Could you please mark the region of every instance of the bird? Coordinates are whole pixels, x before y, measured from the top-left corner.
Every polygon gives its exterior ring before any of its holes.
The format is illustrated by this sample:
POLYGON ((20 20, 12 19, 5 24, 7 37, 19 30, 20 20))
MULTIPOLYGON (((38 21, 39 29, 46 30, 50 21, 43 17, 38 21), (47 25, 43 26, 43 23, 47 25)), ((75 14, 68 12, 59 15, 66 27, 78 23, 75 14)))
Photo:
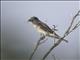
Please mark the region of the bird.
MULTIPOLYGON (((53 37, 57 39, 60 39, 61 37, 54 31, 45 23, 41 21, 38 17, 34 16, 32 16, 32 18, 31 16, 29 20, 28 18, 28 22, 31 22, 34 28, 35 26, 36 30, 41 34, 39 35, 44 35, 42 36, 46 37, 44 36, 53 37)), ((63 39, 61 40, 65 40, 63 41, 68 42, 67 40, 63 39)))

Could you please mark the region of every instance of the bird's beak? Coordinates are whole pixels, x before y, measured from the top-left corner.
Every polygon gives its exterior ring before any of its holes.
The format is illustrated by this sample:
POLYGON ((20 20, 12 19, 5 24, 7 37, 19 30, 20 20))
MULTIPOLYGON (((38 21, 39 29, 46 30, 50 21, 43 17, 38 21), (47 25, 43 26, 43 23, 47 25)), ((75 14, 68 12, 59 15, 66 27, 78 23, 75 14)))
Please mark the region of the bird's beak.
POLYGON ((31 19, 29 19, 28 22, 31 22, 31 19))

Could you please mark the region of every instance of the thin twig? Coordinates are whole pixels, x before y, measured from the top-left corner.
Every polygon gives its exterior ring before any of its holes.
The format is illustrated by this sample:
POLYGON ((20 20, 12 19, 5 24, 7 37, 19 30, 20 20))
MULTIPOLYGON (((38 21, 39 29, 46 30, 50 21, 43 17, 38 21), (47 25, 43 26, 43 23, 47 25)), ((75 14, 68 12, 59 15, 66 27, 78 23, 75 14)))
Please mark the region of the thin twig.
POLYGON ((73 24, 75 19, 76 19, 77 16, 79 16, 80 10, 79 10, 75 16, 73 18, 70 25, 66 31, 65 34, 66 36, 67 32, 68 34, 73 24))
POLYGON ((44 39, 45 39, 45 36, 42 36, 38 41, 36 46, 34 50, 29 59, 30 60, 32 60, 32 58, 34 54, 39 46, 40 44, 41 46, 40 42, 44 39))
POLYGON ((74 30, 80 26, 80 21, 72 28, 73 29, 68 32, 70 33, 74 30))
POLYGON ((54 54, 52 55, 54 60, 56 60, 56 58, 54 54))
MULTIPOLYGON (((54 60, 56 60, 56 58, 54 54, 52 55, 54 60)), ((55 41, 55 37, 54 40, 54 45, 56 42, 55 41)))
POLYGON ((46 42, 48 39, 46 39, 41 42, 38 44, 40 45, 46 42))
POLYGON ((44 56, 42 59, 42 60, 46 60, 45 59, 54 48, 59 45, 62 40, 61 38, 59 41, 58 39, 58 42, 53 45, 50 49, 44 56))
MULTIPOLYGON (((74 22, 74 21, 79 14, 80 12, 79 10, 78 12, 73 18, 69 27, 64 34, 62 38, 61 38, 54 44, 53 45, 47 53, 43 56, 42 60, 45 60, 46 58, 54 48, 58 46, 62 41, 62 39, 63 39, 68 35, 69 35, 70 32, 69 32, 74 22)), ((80 25, 79 23, 78 28, 80 25)), ((74 31, 76 29, 75 27, 74 31)), ((72 29, 72 31, 73 31, 73 30, 72 29)))

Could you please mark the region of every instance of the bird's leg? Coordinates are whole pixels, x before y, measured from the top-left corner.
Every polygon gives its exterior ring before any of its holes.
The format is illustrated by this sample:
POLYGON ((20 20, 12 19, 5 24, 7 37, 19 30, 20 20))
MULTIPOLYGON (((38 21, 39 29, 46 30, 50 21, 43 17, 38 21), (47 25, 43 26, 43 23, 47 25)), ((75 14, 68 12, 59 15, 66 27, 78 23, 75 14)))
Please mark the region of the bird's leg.
POLYGON ((41 38, 43 35, 41 32, 40 34, 41 38))
POLYGON ((42 37, 40 37, 40 43, 39 44, 45 43, 45 42, 49 39, 45 37, 47 37, 47 35, 41 34, 42 37), (45 38, 46 38, 47 39, 45 39, 45 38))
POLYGON ((41 35, 40 40, 43 40, 45 37, 45 35, 41 33, 40 35, 40 37, 41 35))

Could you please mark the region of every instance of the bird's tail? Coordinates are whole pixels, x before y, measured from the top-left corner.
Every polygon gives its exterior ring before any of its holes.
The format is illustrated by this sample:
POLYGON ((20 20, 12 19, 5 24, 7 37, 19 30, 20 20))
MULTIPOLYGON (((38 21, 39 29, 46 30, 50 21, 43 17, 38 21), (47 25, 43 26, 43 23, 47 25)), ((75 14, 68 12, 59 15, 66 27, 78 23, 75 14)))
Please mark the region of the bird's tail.
POLYGON ((57 39, 61 39, 66 42, 68 43, 69 42, 65 39, 60 37, 58 34, 54 33, 54 37, 53 35, 50 35, 50 37, 53 37, 57 39))
POLYGON ((64 40, 67 44, 68 42, 66 39, 62 38, 59 36, 55 37, 57 36, 53 36, 54 38, 63 40, 63 42, 64 40))
POLYGON ((54 32, 54 34, 57 39, 61 39, 66 42, 68 43, 68 41, 66 39, 62 38, 60 37, 62 36, 60 36, 54 32))

